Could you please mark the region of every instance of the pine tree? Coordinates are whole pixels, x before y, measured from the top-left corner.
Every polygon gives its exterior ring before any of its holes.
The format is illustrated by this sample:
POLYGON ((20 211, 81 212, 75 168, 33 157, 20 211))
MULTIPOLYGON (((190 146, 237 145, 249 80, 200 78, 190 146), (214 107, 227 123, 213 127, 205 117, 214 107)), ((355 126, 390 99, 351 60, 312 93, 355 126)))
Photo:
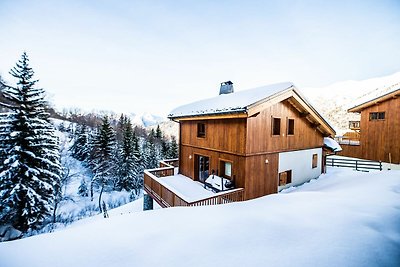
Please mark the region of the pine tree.
POLYGON ((78 189, 78 195, 82 196, 83 197, 87 197, 88 195, 88 189, 87 184, 85 179, 82 179, 80 185, 78 189))
POLYGON ((169 147, 168 156, 169 159, 174 159, 178 158, 178 146, 176 140, 176 139, 173 135, 171 138, 171 143, 169 147))
POLYGON ((86 148, 88 144, 88 130, 86 126, 84 125, 78 125, 77 128, 73 145, 70 147, 71 155, 72 156, 77 159, 81 161, 86 161, 84 160, 88 159, 87 148, 86 148))
POLYGON ((158 124, 156 130, 155 134, 155 138, 160 139, 162 138, 162 132, 159 125, 158 124))
POLYGON ((34 71, 29 66, 29 60, 27 54, 23 53, 22 57, 10 72, 18 81, 16 87, 8 86, 2 92, 11 104, 5 104, 10 111, 2 125, 0 140, 7 157, 0 166, 0 201, 3 207, 0 216, 1 223, 10 223, 18 230, 25 232, 30 229, 37 229, 51 212, 53 202, 55 198, 56 190, 60 185, 60 179, 61 171, 59 145, 54 128, 49 120, 49 115, 46 111, 45 93, 43 89, 34 88, 37 81, 33 79, 34 71))
POLYGON ((120 189, 124 189, 128 191, 134 188, 135 181, 134 181, 137 176, 137 170, 138 160, 134 154, 134 137, 132 125, 129 119, 128 119, 125 126, 123 130, 122 141, 120 148, 118 170, 118 186, 120 189))
POLYGON ((101 212, 101 199, 103 191, 105 186, 109 184, 115 180, 116 169, 115 160, 115 135, 108 118, 108 116, 104 116, 102 123, 94 143, 94 157, 93 161, 94 169, 93 167, 94 175, 94 181, 96 181, 101 188, 99 199, 99 207, 101 212))

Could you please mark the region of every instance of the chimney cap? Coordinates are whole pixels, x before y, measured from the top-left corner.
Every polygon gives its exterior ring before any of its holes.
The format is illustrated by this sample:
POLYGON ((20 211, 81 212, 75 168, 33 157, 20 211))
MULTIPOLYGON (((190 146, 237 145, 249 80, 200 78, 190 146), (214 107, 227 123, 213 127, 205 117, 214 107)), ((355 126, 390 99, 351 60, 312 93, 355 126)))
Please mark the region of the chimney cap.
POLYGON ((226 81, 221 83, 219 95, 224 94, 229 94, 234 92, 233 85, 234 84, 230 81, 226 81))

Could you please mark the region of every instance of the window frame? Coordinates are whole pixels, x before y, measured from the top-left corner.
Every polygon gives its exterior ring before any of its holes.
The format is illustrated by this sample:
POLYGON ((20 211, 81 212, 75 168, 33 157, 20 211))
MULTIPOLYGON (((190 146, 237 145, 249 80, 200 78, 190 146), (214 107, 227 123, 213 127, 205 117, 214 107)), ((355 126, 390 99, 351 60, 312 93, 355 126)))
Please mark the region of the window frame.
POLYGON ((271 135, 276 137, 281 136, 281 131, 282 125, 281 121, 282 121, 280 117, 273 117, 272 115, 271 124, 271 135), (279 121, 279 134, 275 134, 275 128, 276 130, 275 125, 275 120, 279 121))
POLYGON ((278 186, 285 186, 291 183, 292 183, 292 171, 291 169, 279 173, 278 176, 278 186), (281 176, 285 176, 284 178, 281 176))
POLYGON ((198 122, 197 125, 197 138, 206 138, 206 126, 205 122, 198 122), (201 129, 201 125, 202 127, 204 129, 201 129), (201 131, 202 130, 204 131, 201 131))
POLYGON ((232 180, 233 174, 233 161, 224 159, 219 159, 219 170, 220 170, 218 175, 222 177, 227 179, 232 180), (231 167, 230 167, 231 169, 230 176, 226 175, 226 171, 225 166, 226 163, 229 163, 231 167))
POLYGON ((386 114, 385 114, 386 112, 384 111, 382 112, 369 112, 369 121, 382 121, 386 119, 386 114))
POLYGON ((293 118, 287 118, 287 136, 294 136, 295 134, 295 119, 293 118), (290 124, 291 120, 293 122, 292 133, 289 132, 290 128, 290 124))
POLYGON ((318 154, 316 153, 315 152, 312 156, 312 169, 314 169, 318 167, 318 154))

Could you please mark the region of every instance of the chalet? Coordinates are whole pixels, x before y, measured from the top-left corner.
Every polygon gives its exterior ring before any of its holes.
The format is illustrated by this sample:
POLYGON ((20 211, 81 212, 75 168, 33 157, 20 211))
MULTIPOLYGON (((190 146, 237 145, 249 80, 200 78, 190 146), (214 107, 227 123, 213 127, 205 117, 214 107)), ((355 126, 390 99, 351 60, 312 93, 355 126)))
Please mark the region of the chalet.
POLYGON ((373 98, 349 109, 348 112, 360 113, 361 117, 360 121, 353 121, 349 122, 349 127, 354 133, 349 135, 351 139, 341 142, 342 152, 339 154, 346 156, 386 162, 400 164, 400 97, 400 87, 393 87, 395 88, 386 93, 373 98))
POLYGON ((287 187, 300 184, 317 177, 322 173, 324 161, 323 157, 324 137, 333 137, 336 133, 323 117, 317 112, 292 83, 281 83, 233 93, 233 86, 231 82, 221 83, 220 95, 176 108, 169 114, 169 118, 179 123, 179 160, 172 162, 176 168, 163 161, 160 169, 145 171, 145 192, 163 207, 174 206, 186 206, 216 204, 251 199, 274 193, 287 187), (213 195, 208 195, 203 199, 188 201, 187 187, 175 188, 184 177, 186 182, 199 185, 203 191, 214 190, 213 195))

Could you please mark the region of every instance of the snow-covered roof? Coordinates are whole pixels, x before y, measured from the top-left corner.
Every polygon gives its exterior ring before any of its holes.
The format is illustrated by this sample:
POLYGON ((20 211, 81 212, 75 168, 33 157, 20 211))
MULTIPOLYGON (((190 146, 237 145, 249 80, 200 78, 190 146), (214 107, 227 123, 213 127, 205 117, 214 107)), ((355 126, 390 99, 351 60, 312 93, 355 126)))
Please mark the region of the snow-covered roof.
POLYGON ((295 86, 289 82, 284 82, 247 90, 240 91, 229 94, 224 94, 211 98, 198 101, 181 106, 171 111, 171 113, 167 116, 170 118, 176 118, 216 114, 235 113, 242 113, 246 112, 249 106, 258 102, 261 100, 271 97, 290 88, 295 86))
MULTIPOLYGON (((322 126, 324 134, 335 136, 335 130, 305 98, 296 88, 292 82, 284 82, 247 90, 240 91, 228 94, 222 94, 215 97, 198 101, 181 106, 171 111, 167 118, 179 120, 182 119, 191 119, 195 117, 216 116, 235 114, 243 114, 244 117, 251 116, 260 111, 257 107, 271 100, 277 99, 280 101, 293 97, 299 110, 303 110, 305 114, 309 114, 309 121, 322 126)), ((290 103, 293 105, 294 101, 290 103)))
POLYGON ((388 90, 384 90, 382 94, 382 92, 376 96, 376 92, 372 92, 372 93, 367 95, 361 99, 360 103, 353 107, 348 110, 350 112, 360 112, 364 109, 377 103, 382 102, 395 97, 400 96, 400 83, 398 83, 388 88, 390 89, 388 90))
POLYGON ((334 139, 327 137, 325 137, 324 140, 324 146, 325 146, 329 148, 334 152, 338 152, 342 151, 342 149, 338 142, 337 143, 334 139))

